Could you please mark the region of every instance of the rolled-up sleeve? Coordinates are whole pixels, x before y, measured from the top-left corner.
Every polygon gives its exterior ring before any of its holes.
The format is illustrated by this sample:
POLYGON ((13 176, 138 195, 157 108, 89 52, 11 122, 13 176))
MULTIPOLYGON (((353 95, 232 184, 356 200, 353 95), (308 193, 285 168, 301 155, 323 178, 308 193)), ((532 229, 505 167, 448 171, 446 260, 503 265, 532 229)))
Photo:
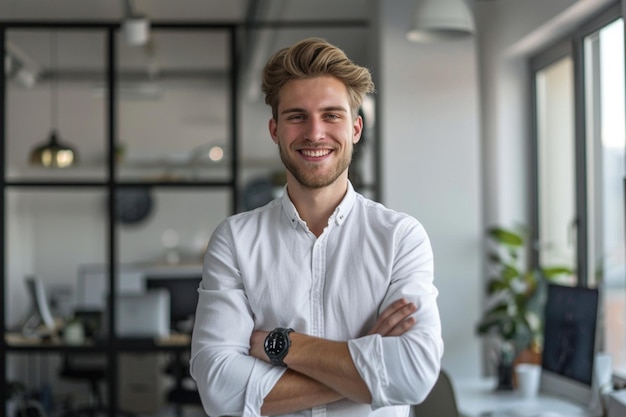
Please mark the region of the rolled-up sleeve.
POLYGON ((424 228, 416 221, 408 221, 405 227, 400 228, 395 236, 394 259, 391 284, 379 311, 382 311, 394 301, 400 298, 405 298, 415 303, 418 309, 414 314, 417 323, 408 331, 397 337, 382 337, 378 335, 372 335, 350 340, 348 344, 352 358, 361 376, 370 390, 372 397, 372 409, 391 405, 416 404, 423 401, 434 385, 438 377, 443 350, 440 319, 437 303, 438 292, 433 282, 433 258, 431 246, 424 228))
POLYGON ((198 290, 199 297, 191 345, 190 372, 197 384, 199 393, 205 410, 210 416, 259 416, 263 400, 284 372, 282 368, 275 367, 249 356, 250 337, 254 328, 254 320, 244 290, 231 243, 231 237, 226 224, 222 224, 212 236, 205 256, 202 281, 198 290))

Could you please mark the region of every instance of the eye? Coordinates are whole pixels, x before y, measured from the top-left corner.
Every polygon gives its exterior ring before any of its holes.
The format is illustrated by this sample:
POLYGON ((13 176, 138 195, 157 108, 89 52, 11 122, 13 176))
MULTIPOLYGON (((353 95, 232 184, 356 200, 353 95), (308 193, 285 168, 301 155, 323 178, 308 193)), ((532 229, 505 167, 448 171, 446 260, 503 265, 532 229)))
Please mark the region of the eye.
POLYGON ((340 119, 342 117, 339 114, 331 113, 327 114, 325 116, 326 119, 332 121, 340 119))
POLYGON ((294 121, 300 121, 305 119, 305 116, 302 114, 292 114, 287 117, 287 120, 294 121))

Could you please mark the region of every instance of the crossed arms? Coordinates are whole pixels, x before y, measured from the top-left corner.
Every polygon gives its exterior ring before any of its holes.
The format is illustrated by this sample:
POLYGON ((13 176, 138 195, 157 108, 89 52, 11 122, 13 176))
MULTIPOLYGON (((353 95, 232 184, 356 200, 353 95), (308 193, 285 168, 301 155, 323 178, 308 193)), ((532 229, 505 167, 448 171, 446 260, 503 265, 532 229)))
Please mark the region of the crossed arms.
MULTIPOLYGON (((331 341, 293 332, 290 337, 292 342, 289 352, 284 361, 289 368, 265 398, 261 411, 262 415, 272 416, 293 412, 336 401, 345 397, 360 403, 371 403, 371 392, 359 374, 353 362, 346 342, 331 341)), ((382 313, 368 334, 378 334, 382 336, 399 336, 415 324, 415 319, 411 315, 417 307, 403 298, 395 302, 382 313)), ((268 331, 254 331, 251 338, 250 355, 267 362, 268 358, 264 350, 263 344, 268 331)))

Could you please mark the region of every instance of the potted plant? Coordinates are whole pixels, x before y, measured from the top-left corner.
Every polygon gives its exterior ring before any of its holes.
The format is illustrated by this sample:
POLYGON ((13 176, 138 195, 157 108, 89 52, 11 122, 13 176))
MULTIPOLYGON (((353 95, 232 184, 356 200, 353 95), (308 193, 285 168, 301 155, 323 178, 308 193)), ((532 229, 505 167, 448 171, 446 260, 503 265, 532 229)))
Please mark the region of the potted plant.
POLYGON ((500 227, 494 227, 487 230, 489 248, 488 253, 488 261, 489 279, 487 287, 487 307, 477 327, 477 333, 482 336, 495 335, 498 346, 497 358, 498 376, 498 389, 512 389, 513 385, 512 371, 514 362, 521 352, 531 349, 538 356, 541 349, 541 337, 543 329, 543 306, 545 302, 547 282, 562 276, 572 274, 572 269, 565 266, 559 266, 536 268, 530 266, 526 254, 526 245, 525 240, 527 233, 524 228, 508 229, 500 227))

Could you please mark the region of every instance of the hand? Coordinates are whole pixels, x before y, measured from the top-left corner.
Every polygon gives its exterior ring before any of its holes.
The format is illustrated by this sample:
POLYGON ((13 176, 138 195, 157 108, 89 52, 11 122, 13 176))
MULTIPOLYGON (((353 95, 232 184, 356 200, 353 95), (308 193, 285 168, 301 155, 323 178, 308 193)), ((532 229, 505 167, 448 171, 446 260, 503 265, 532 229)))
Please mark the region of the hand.
POLYGON ((265 339, 270 332, 264 331, 254 331, 251 336, 250 341, 250 356, 263 360, 269 363, 269 358, 265 352, 264 345, 265 339))
POLYGON ((415 324, 415 318, 411 316, 416 310, 416 305, 402 298, 396 301, 384 310, 377 320, 372 328, 368 333, 368 335, 377 334, 384 336, 398 336, 403 334, 415 324))

